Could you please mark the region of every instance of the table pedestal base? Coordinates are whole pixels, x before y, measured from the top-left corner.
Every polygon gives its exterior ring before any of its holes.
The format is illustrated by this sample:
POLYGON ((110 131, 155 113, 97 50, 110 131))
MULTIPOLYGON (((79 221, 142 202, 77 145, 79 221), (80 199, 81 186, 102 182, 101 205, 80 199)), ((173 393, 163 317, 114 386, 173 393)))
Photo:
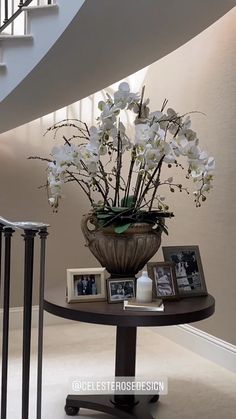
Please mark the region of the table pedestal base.
MULTIPOLYGON (((44 300, 44 309, 50 313, 63 318, 90 323, 117 326, 115 373, 115 377, 135 377, 136 339, 136 327, 159 326, 164 326, 189 323, 202 320, 214 314, 215 302, 213 297, 209 295, 196 298, 185 298, 179 301, 166 301, 164 313, 143 312, 130 312, 123 310, 122 304, 108 304, 104 302, 69 304, 65 301, 64 291, 64 287, 57 287, 47 292, 47 296, 44 300)), ((157 396, 137 396, 137 404, 134 403, 128 394, 130 403, 123 404, 116 395, 116 400, 112 403, 111 399, 112 395, 99 395, 95 396, 91 395, 84 396, 75 394, 77 395, 68 395, 66 403, 66 412, 68 416, 75 416, 79 411, 80 407, 109 413, 116 417, 127 418, 151 419, 152 417, 149 411, 150 405, 150 401, 157 401, 157 396)), ((104 373, 107 373, 106 368, 104 364, 104 373)), ((77 374, 80 374, 79 365, 77 374)), ((149 362, 153 362, 152 358, 149 362)))
MULTIPOLYGON (((148 404, 157 401, 159 397, 158 395, 143 395, 135 396, 131 394, 123 395, 118 394, 116 395, 68 395, 66 401, 65 411, 68 416, 76 416, 80 408, 83 408, 107 413, 120 418, 128 419, 132 418, 141 419, 154 419, 148 411, 148 404)), ((136 351, 136 345, 137 327, 117 327, 116 342, 116 350, 115 373, 115 377, 135 377, 136 351)))
MULTIPOLYGON (((153 417, 148 411, 148 404, 152 403, 157 401, 159 397, 154 395, 154 396, 141 395, 136 397, 133 402, 130 403, 130 399, 128 400, 128 404, 121 403, 113 399, 111 395, 90 395, 86 396, 78 395, 68 395, 66 401, 65 411, 68 416, 76 416, 79 412, 80 408, 83 408, 103 412, 120 418, 127 419, 133 418, 140 419, 153 419, 153 417)), ((123 397, 123 401, 125 400, 123 397)))

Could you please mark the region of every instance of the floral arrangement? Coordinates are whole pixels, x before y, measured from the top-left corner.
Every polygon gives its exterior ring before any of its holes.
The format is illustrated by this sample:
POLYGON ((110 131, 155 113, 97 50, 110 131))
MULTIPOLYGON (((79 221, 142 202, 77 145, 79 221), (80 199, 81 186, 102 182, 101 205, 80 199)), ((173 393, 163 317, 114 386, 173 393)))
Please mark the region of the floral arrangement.
POLYGON ((113 96, 107 94, 106 100, 98 103, 100 115, 97 119, 97 126, 88 127, 86 123, 79 120, 69 119, 58 122, 47 130, 46 134, 52 131, 54 139, 58 139, 59 134, 63 141, 63 145, 53 147, 50 160, 39 157, 30 157, 47 161, 47 186, 49 193, 49 204, 57 211, 62 194, 62 186, 67 183, 74 182, 83 190, 90 202, 92 211, 101 226, 114 225, 116 233, 123 233, 132 223, 144 221, 153 224, 153 228, 161 228, 167 231, 162 218, 172 216, 163 194, 163 188, 168 187, 172 193, 176 190, 184 191, 189 194, 188 189, 181 184, 175 183, 173 175, 163 179, 162 170, 165 164, 170 168, 180 168, 184 170, 182 163, 182 157, 187 161, 186 178, 192 180, 195 186, 194 195, 195 204, 198 208, 206 199, 206 193, 211 190, 215 163, 214 158, 208 156, 207 152, 201 149, 196 132, 191 129, 191 123, 190 114, 180 115, 171 108, 167 108, 167 99, 159 110, 151 112, 149 108, 149 99, 144 100, 144 87, 141 95, 131 92, 128 83, 122 82, 113 96), (128 135, 125 127, 121 120, 122 112, 132 112, 134 116, 134 133, 132 137, 128 135), (128 152, 130 157, 129 168, 125 175, 124 156, 128 152), (64 130, 71 128, 71 136, 65 135, 64 130))

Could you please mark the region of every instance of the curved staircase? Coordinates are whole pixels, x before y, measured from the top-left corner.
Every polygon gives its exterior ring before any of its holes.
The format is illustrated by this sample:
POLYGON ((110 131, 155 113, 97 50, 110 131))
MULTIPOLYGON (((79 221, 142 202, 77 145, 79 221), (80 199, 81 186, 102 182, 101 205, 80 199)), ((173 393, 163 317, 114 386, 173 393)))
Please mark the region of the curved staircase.
POLYGON ((236 0, 214 0, 214 8, 211 0, 144 0, 57 0, 56 4, 24 7, 22 11, 26 17, 26 33, 16 35, 4 34, 0 36, 0 133, 8 130, 63 107, 85 97, 142 68, 163 57, 191 39, 218 19, 236 5, 236 0))

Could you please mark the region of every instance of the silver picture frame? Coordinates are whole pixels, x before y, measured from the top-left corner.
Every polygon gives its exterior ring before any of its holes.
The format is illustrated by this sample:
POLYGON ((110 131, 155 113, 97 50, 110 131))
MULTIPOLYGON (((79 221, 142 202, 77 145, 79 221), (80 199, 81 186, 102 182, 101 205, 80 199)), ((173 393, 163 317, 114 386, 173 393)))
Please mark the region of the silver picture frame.
POLYGON ((106 270, 102 267, 103 268, 81 268, 67 269, 67 303, 78 302, 89 302, 106 301, 106 297, 105 274, 106 270))
POLYGON ((162 249, 165 262, 166 261, 172 262, 175 264, 175 268, 177 281, 179 296, 183 297, 204 296, 208 294, 205 279, 200 253, 199 246, 195 245, 191 245, 187 246, 163 246, 162 249))

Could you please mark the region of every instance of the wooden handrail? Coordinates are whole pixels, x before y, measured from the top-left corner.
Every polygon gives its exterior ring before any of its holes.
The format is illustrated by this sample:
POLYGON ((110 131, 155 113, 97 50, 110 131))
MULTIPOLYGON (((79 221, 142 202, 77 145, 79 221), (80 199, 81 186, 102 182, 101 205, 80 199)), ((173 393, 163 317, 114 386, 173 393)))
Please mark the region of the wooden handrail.
POLYGON ((0 217, 0 225, 2 225, 5 227, 9 227, 15 229, 30 230, 43 230, 49 227, 49 226, 50 225, 39 222, 23 221, 10 221, 1 216, 0 217))

